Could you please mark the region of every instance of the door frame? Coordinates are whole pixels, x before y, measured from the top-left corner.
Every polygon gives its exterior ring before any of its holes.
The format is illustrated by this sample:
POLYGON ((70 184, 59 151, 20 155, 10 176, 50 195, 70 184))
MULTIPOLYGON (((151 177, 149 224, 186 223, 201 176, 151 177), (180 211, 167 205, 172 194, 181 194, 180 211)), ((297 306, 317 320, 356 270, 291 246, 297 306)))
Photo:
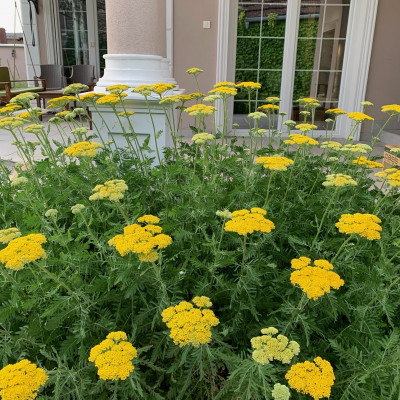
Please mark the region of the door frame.
MULTIPOLYGON (((365 96, 367 85, 377 12, 378 0, 351 0, 349 14, 348 28, 346 42, 338 107, 348 112, 362 111, 361 102, 365 100, 365 96)), ((219 0, 218 22, 217 64, 216 77, 217 81, 234 81, 235 77, 236 44, 237 26, 237 10, 239 0, 219 0)), ((280 110, 290 115, 293 99, 294 80, 298 37, 299 19, 301 0, 290 0, 290 6, 288 0, 287 17, 281 87, 281 97, 280 110)), ((333 136, 337 138, 344 138, 351 128, 352 121, 344 117, 337 119, 337 124, 333 136)), ((217 124, 222 124, 222 110, 217 110, 217 124)), ((238 135, 248 135, 248 130, 236 130, 238 135)), ((354 139, 359 140, 360 129, 354 133, 354 139)), ((233 101, 231 101, 229 115, 233 115, 233 101)), ((282 128, 278 124, 278 129, 282 128)))

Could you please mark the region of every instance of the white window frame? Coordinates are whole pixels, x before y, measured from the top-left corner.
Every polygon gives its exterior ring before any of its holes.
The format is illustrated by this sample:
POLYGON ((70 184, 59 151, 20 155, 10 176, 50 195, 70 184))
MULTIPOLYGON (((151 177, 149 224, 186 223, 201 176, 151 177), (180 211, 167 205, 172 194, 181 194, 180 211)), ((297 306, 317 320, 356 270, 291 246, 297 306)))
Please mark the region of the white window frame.
MULTIPOLYGON (((342 74, 338 107, 350 112, 361 111, 361 102, 365 100, 364 96, 366 92, 377 10, 378 0, 352 0, 350 4, 348 27, 342 74)), ((235 77, 235 70, 238 0, 219 0, 218 21, 217 66, 216 81, 233 81, 235 77)), ((281 99, 280 110, 290 116, 292 111, 294 81, 301 0, 288 0, 283 63, 281 89, 281 99)), ((339 117, 332 137, 339 138, 344 138, 351 129, 352 121, 345 117, 339 117)), ((239 136, 248 136, 248 130, 241 129, 236 131, 239 136)), ((222 110, 218 110, 217 115, 217 124, 222 122, 222 110)), ((326 131, 315 131, 314 136, 323 135, 326 131)), ((355 140, 359 140, 360 130, 354 133, 355 140)), ((231 106, 229 115, 233 115, 233 107, 231 106)), ((282 128, 279 121, 278 129, 282 128)))

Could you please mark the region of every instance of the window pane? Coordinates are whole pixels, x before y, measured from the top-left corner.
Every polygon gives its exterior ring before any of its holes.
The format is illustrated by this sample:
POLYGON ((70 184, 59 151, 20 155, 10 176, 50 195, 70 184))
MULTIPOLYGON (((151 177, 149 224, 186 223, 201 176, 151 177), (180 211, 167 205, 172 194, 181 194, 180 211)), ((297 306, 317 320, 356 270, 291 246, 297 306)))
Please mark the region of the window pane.
POLYGON ((248 68, 257 69, 258 67, 258 59, 259 53, 260 39, 244 38, 237 38, 236 64, 236 68, 244 69, 243 68, 250 69, 248 68))
POLYGON ((240 3, 238 9, 238 29, 237 33, 238 37, 245 36, 260 36, 260 32, 261 14, 262 4, 244 4, 240 3))
POLYGON ((281 71, 260 71, 259 76, 259 81, 262 86, 258 93, 258 102, 259 102, 258 106, 265 103, 265 98, 271 96, 280 97, 281 81, 281 71))
MULTIPOLYGON (((258 71, 236 70, 235 81, 236 83, 252 81, 253 82, 258 82, 258 71)), ((235 97, 236 100, 248 100, 248 94, 247 92, 243 90, 239 90, 237 95, 235 97)), ((252 91, 250 95, 251 100, 256 100, 257 96, 257 91, 252 91)))
POLYGON ((262 12, 263 17, 262 36, 269 37, 280 37, 284 38, 285 34, 286 20, 286 13, 287 5, 278 5, 276 6, 264 4, 262 12))
POLYGON ((282 69, 284 49, 284 39, 264 39, 264 37, 261 41, 260 64, 260 69, 282 69))

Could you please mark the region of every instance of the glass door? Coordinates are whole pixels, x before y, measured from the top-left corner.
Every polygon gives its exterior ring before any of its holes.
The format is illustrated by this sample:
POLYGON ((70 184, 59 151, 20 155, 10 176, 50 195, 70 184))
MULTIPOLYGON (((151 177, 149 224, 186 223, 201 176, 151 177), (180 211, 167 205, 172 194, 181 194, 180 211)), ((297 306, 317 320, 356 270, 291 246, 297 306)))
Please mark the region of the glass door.
MULTIPOLYGON (((235 81, 253 81, 261 83, 262 88, 253 94, 251 100, 251 111, 266 103, 266 96, 282 97, 281 111, 288 113, 287 119, 299 120, 302 109, 297 99, 307 97, 315 98, 321 106, 316 111, 315 124, 322 129, 324 125, 324 120, 328 117, 325 113, 326 109, 338 107, 350 5, 350 0, 277 0, 238 0, 238 11, 235 81)), ((239 128, 247 129, 248 100, 245 93, 239 93, 234 102, 233 122, 239 124, 239 128)))

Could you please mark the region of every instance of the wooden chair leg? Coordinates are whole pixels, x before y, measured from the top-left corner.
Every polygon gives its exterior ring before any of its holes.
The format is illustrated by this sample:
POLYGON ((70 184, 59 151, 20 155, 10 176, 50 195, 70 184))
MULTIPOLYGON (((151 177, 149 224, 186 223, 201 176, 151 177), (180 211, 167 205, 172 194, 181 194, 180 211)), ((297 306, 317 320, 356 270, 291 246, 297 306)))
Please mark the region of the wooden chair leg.
MULTIPOLYGON (((39 108, 41 108, 41 100, 40 95, 36 98, 37 106, 39 108)), ((39 116, 39 120, 42 121, 43 121, 43 117, 41 113, 39 116)))

